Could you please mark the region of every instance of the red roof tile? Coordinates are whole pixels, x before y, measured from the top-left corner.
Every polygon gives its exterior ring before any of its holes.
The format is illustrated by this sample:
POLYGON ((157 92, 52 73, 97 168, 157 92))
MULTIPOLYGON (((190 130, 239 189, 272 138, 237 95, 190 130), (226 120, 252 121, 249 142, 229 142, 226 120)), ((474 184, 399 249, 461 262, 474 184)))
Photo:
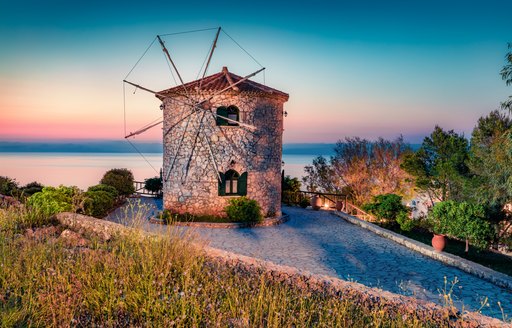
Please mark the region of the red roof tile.
MULTIPOLYGON (((231 86, 244 78, 228 71, 225 66, 221 72, 208 76, 203 79, 199 79, 191 82, 158 92, 157 97, 161 99, 167 96, 185 95, 185 87, 190 92, 195 92, 199 86, 202 91, 220 91, 231 86)), ((272 97, 283 98, 286 102, 290 96, 288 94, 253 81, 248 79, 230 88, 234 91, 254 93, 262 93, 272 97)))

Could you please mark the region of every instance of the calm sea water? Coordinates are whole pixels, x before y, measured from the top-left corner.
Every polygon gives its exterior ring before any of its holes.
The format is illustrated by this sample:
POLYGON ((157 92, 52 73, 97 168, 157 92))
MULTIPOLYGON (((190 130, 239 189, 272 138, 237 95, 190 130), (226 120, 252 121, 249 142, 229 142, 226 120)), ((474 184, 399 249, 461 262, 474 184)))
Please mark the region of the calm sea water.
MULTIPOLYGON (((0 176, 7 176, 15 179, 21 185, 34 181, 50 186, 67 185, 75 185, 82 189, 97 184, 106 171, 113 168, 129 168, 133 173, 136 181, 142 181, 147 178, 158 176, 162 163, 162 154, 156 153, 144 154, 145 160, 141 155, 132 153, 0 153, 0 176)), ((310 164, 315 155, 283 155, 285 174, 300 178, 304 175, 304 166, 310 164)))

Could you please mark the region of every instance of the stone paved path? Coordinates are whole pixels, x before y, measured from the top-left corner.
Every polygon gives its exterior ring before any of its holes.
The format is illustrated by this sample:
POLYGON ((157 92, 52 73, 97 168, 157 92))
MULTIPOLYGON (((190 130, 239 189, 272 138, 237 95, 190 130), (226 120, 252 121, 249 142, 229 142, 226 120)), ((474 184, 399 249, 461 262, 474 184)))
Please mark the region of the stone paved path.
MULTIPOLYGON (((394 292, 413 296, 442 304, 440 293, 443 289, 449 290, 453 281, 458 280, 453 289, 453 296, 457 306, 473 310, 478 310, 487 296, 489 305, 482 308, 482 313, 502 319, 502 313, 497 304, 499 300, 507 315, 512 317, 512 291, 501 288, 479 278, 424 256, 396 243, 357 226, 351 224, 325 211, 316 211, 286 206, 282 210, 290 216, 290 220, 278 226, 261 228, 225 229, 191 228, 203 238, 209 241, 210 246, 294 267, 316 273, 329 275, 394 292), (445 276, 448 283, 445 287, 445 276)), ((153 225, 145 228, 153 230, 160 228, 153 225)))

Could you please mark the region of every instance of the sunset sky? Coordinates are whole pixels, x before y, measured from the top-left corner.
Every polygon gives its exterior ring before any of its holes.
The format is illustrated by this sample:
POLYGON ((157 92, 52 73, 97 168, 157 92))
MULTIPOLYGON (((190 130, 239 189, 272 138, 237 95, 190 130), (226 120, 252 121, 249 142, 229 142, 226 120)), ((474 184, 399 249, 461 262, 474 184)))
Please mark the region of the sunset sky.
MULTIPOLYGON (((469 135, 478 118, 497 108, 512 92, 500 78, 499 72, 503 65, 508 42, 512 42, 512 1, 339 1, 335 2, 289 1, 181 1, 177 4, 173 1, 14 1, 0 0, 0 140, 93 139, 121 140, 124 135, 124 110, 126 105, 127 131, 132 131, 160 117, 159 102, 151 94, 129 87, 124 90, 122 81, 157 35, 222 26, 228 34, 221 33, 209 74, 214 74, 225 66, 238 75, 246 75, 261 67, 230 40, 229 35, 266 68, 265 75, 259 75, 255 80, 291 94, 285 106, 288 116, 285 120, 284 142, 333 142, 346 136, 394 138, 402 133, 409 142, 419 142, 437 125, 469 135)), ((201 32, 165 37, 166 44, 186 80, 195 80, 215 34, 214 29, 201 32)), ((158 43, 154 43, 127 79, 159 91, 175 85, 158 43)), ((160 140, 162 130, 158 127, 140 136, 137 140, 160 140)))

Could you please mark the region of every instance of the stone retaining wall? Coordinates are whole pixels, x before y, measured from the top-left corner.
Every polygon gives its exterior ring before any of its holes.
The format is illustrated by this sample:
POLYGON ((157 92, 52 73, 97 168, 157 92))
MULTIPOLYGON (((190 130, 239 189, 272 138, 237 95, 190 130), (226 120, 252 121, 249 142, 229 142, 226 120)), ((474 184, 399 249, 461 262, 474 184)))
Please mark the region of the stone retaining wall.
MULTIPOLYGON (((334 297, 340 297, 367 308, 377 307, 388 312, 390 316, 418 317, 422 320, 431 319, 444 325, 455 327, 512 327, 499 320, 471 312, 465 313, 457 320, 454 315, 454 309, 444 308, 432 303, 406 296, 400 295, 374 288, 370 288, 358 283, 350 282, 324 275, 314 274, 294 268, 273 263, 209 247, 204 247, 204 255, 208 260, 233 268, 237 272, 253 274, 262 274, 271 280, 313 292, 319 292, 334 297)), ((134 230, 119 224, 73 213, 59 213, 56 218, 62 225, 74 231, 84 235, 94 236, 108 241, 112 236, 127 234, 134 230)), ((155 235, 145 231, 143 235, 155 235)))
POLYGON ((435 251, 432 247, 425 244, 388 230, 345 213, 344 212, 334 211, 333 214, 338 216, 353 224, 355 224, 386 238, 390 239, 404 246, 422 254, 444 263, 445 264, 456 267, 466 272, 493 283, 498 286, 512 290, 512 278, 509 276, 491 269, 479 264, 448 253, 435 251))

